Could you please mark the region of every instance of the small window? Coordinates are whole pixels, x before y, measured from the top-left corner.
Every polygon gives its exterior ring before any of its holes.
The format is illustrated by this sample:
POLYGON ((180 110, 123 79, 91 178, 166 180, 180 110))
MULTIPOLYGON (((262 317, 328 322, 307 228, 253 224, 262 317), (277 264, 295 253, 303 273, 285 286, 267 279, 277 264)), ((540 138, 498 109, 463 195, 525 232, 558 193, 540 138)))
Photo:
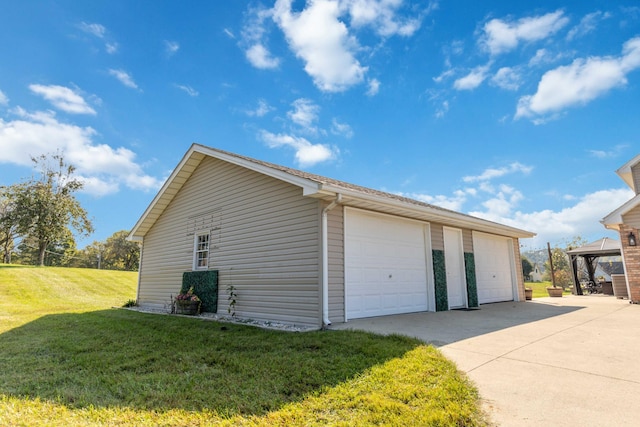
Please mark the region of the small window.
POLYGON ((210 236, 207 232, 206 234, 200 234, 196 235, 195 239, 194 254, 194 269, 208 269, 209 253, 209 248, 210 236))

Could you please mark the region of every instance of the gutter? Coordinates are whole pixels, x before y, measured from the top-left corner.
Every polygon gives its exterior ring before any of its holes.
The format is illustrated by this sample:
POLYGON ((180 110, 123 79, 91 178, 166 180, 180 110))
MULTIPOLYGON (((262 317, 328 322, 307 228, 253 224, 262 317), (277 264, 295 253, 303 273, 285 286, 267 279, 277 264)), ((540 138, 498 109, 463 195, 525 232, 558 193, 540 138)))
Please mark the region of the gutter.
POLYGON ((336 194, 336 199, 322 210, 322 309, 323 325, 326 326, 332 325, 329 319, 328 296, 328 289, 329 285, 328 274, 328 221, 327 219, 329 210, 330 211, 342 201, 342 195, 339 193, 336 194))

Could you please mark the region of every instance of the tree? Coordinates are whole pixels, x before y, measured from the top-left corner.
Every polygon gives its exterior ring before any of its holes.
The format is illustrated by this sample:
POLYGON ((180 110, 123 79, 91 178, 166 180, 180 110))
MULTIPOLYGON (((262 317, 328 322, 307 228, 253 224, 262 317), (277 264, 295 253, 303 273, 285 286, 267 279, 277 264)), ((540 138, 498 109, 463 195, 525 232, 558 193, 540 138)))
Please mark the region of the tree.
POLYGON ((122 270, 133 271, 137 270, 140 254, 140 250, 139 245, 135 242, 125 240, 130 233, 124 229, 115 233, 107 239, 103 246, 102 261, 102 268, 118 270, 122 270))
POLYGON ((81 181, 73 177, 74 167, 65 163, 61 154, 54 154, 49 159, 47 155, 42 155, 36 158, 31 157, 35 167, 40 169, 40 178, 31 180, 11 186, 11 195, 15 201, 15 222, 19 234, 30 238, 36 243, 38 250, 38 265, 44 266, 47 248, 50 244, 62 242, 66 239, 71 228, 80 233, 88 235, 94 230, 86 212, 73 194, 84 186, 81 181))
MULTIPOLYGON (((573 281, 568 256, 563 250, 557 247, 551 248, 551 257, 553 264, 554 277, 556 286, 560 286, 564 289, 572 285, 573 281)), ((549 261, 545 261, 545 280, 551 280, 551 267, 549 261)))
POLYGON ((532 271, 533 271, 533 266, 529 260, 525 257, 521 255, 521 261, 523 274, 525 278, 525 279, 529 279, 532 271))
POLYGON ((2 262, 7 263, 11 263, 11 254, 14 247, 14 242, 18 235, 18 228, 15 219, 16 214, 15 205, 12 195, 8 187, 0 187, 0 247, 2 251, 2 262))

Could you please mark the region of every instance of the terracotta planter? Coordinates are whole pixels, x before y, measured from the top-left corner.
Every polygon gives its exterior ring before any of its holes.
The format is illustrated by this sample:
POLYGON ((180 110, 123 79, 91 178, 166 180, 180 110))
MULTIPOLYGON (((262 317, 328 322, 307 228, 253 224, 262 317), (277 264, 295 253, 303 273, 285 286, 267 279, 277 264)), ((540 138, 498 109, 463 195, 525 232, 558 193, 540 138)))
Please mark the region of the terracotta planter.
POLYGON ((532 294, 533 290, 530 288, 525 288, 525 299, 529 301, 530 300, 532 300, 532 294))
POLYGON ((562 297, 563 292, 563 288, 561 287, 547 287, 546 289, 550 297, 562 297))
POLYGON ((199 313, 200 306, 201 302, 199 301, 195 301, 175 300, 175 310, 176 314, 195 315, 199 313))

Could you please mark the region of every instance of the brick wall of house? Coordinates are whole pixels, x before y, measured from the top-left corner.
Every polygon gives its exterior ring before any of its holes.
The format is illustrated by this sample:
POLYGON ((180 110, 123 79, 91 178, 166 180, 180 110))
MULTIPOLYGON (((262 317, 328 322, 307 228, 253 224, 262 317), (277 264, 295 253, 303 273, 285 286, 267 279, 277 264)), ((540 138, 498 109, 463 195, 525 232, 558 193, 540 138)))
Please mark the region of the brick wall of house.
POLYGON ((640 303, 640 237, 638 234, 638 229, 626 224, 620 224, 620 239, 625 266, 630 295, 629 296, 630 301, 634 303, 640 303), (629 246, 629 240, 628 236, 630 232, 633 232, 637 242, 637 246, 629 246))

